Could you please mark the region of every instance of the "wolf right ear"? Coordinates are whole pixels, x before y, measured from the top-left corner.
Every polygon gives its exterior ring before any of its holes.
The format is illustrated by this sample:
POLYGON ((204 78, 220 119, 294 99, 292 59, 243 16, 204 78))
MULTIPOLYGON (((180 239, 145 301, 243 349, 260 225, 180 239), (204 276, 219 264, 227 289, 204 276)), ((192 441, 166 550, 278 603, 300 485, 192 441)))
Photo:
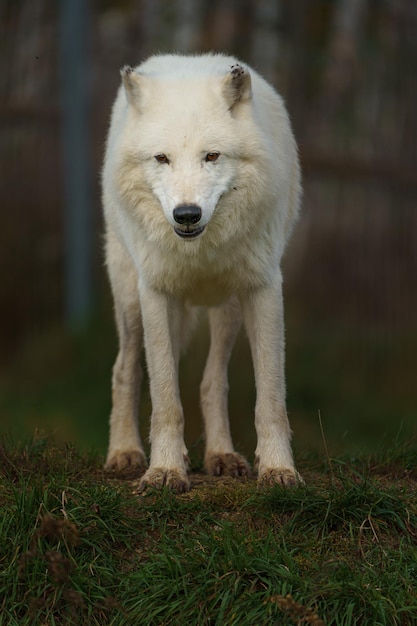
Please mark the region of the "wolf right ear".
POLYGON ((251 87, 251 79, 249 71, 239 64, 231 65, 230 71, 223 80, 222 85, 223 94, 231 110, 239 103, 247 101, 251 99, 252 92, 251 87))
POLYGON ((120 72, 127 99, 129 103, 133 106, 138 109, 140 108, 140 102, 142 93, 141 76, 130 66, 127 65, 122 68, 120 72))

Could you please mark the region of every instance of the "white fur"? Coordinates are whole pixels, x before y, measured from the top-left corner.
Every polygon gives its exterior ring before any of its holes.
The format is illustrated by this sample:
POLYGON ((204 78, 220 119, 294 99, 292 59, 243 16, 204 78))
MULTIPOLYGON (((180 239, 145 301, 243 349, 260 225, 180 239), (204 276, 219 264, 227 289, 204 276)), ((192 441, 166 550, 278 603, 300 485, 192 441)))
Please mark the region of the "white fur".
POLYGON ((114 370, 110 444, 106 466, 121 469, 129 465, 146 465, 136 423, 136 414, 140 380, 139 356, 144 336, 152 399, 151 448, 150 465, 142 480, 142 486, 167 484, 178 491, 188 488, 182 412, 178 388, 178 359, 183 338, 189 334, 190 310, 196 305, 208 305, 212 342, 201 388, 203 414, 206 432, 205 469, 214 473, 244 474, 249 470, 246 461, 234 452, 230 435, 227 410, 227 365, 242 314, 250 340, 257 388, 255 419, 258 441, 256 453, 260 481, 293 483, 296 476, 290 446, 290 432, 285 408, 284 335, 280 261, 299 209, 300 179, 297 150, 283 102, 270 85, 253 70, 233 58, 220 55, 187 56, 165 55, 152 57, 134 70, 123 71, 123 82, 114 105, 103 172, 103 197, 107 242, 107 261, 115 303, 120 349, 114 370), (184 228, 174 220, 174 208, 185 203, 201 207, 201 218, 197 226, 205 228, 197 237, 184 239, 173 229, 184 228), (159 163, 155 156, 165 154, 169 163, 159 163), (209 153, 219 153, 217 160, 207 160, 209 153))

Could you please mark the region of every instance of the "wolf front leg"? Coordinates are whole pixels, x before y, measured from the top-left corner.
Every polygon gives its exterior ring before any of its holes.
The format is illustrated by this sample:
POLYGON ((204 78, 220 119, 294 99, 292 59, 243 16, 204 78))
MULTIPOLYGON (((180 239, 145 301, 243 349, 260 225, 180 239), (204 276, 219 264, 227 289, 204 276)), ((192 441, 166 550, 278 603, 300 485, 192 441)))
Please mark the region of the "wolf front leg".
POLYGON ((205 424, 206 448, 204 466, 207 473, 217 475, 246 476, 250 474, 250 468, 245 458, 234 451, 230 432, 228 410, 228 382, 227 369, 233 346, 241 324, 241 316, 240 303, 236 297, 232 297, 227 303, 209 309, 210 338, 211 337, 210 349, 201 385, 201 406, 205 424))
POLYGON ((249 293, 242 301, 242 310, 251 347, 257 392, 255 415, 255 424, 257 435, 256 462, 258 469, 258 483, 267 485, 271 484, 294 485, 299 478, 294 466, 290 442, 291 432, 286 412, 285 399, 284 348, 284 329, 282 287, 282 280, 279 274, 272 285, 249 293))
POLYGON ((140 482, 139 491, 151 487, 159 489, 166 486, 179 493, 189 490, 189 481, 187 475, 187 452, 184 441, 184 422, 178 383, 178 367, 183 307, 178 301, 152 289, 143 282, 139 280, 139 288, 143 320, 146 356, 149 375, 152 406, 152 413, 150 434, 151 450, 150 466, 140 482))

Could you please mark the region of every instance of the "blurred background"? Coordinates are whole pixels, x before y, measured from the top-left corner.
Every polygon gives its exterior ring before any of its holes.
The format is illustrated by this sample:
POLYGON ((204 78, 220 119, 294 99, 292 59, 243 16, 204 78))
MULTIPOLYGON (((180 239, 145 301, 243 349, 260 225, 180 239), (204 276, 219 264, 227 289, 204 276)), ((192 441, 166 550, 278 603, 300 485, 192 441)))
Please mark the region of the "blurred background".
MULTIPOLYGON (((232 53, 250 64, 274 84, 287 103, 299 146, 304 176, 303 212, 284 262, 286 316, 288 407, 297 454, 322 449, 319 414, 331 454, 359 449, 371 451, 415 435, 417 428, 417 147, 417 3, 413 0, 0 0, 0 267, 0 430, 19 441, 38 431, 52 432, 57 439, 105 453, 110 405, 110 376, 117 349, 109 290, 103 262, 100 173, 107 124, 123 64, 136 64, 156 51, 202 52, 211 50, 232 53)), ((233 356, 230 375, 232 431, 240 450, 251 456, 254 446, 253 410, 255 394, 249 349, 243 332, 233 356)), ((187 442, 193 451, 200 450, 202 429, 199 413, 198 388, 208 344, 204 320, 182 365, 181 380, 187 427, 187 442)), ((146 382, 141 412, 145 438, 151 409, 146 382)))

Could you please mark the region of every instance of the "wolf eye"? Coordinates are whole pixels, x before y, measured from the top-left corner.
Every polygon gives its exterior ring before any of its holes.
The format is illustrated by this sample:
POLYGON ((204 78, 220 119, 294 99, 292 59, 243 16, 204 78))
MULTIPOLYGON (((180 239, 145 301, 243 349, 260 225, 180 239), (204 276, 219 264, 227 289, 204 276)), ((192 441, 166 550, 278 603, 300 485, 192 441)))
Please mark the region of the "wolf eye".
POLYGON ((162 154, 158 154, 154 157, 158 163, 165 164, 169 164, 169 160, 167 156, 165 154, 161 153, 162 154))
POLYGON ((210 152, 206 154, 205 161, 208 162, 213 162, 217 160, 219 158, 220 154, 219 152, 210 152))

